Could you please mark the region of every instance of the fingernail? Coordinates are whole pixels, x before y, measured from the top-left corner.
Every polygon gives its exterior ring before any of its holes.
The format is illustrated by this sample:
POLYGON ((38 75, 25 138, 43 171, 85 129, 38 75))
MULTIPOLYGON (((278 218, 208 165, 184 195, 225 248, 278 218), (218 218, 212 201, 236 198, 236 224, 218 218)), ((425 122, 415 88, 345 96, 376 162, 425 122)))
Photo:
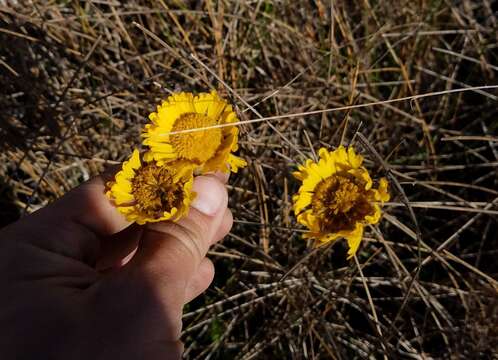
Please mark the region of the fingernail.
POLYGON ((226 190, 223 184, 214 176, 200 176, 194 179, 193 190, 196 194, 196 196, 191 206, 206 215, 211 216, 215 215, 223 205, 226 200, 226 190))
POLYGON ((230 172, 225 172, 217 171, 213 173, 214 176, 219 179, 222 183, 226 184, 228 181, 230 176, 230 172))

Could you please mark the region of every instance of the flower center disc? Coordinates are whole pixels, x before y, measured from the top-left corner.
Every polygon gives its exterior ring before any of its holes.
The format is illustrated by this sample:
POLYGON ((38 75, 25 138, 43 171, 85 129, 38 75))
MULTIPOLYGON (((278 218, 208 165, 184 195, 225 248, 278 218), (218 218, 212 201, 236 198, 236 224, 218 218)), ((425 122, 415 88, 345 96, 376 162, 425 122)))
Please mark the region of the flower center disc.
MULTIPOLYGON (((202 163, 213 157, 221 143, 222 137, 222 132, 220 128, 184 133, 170 135, 170 141, 178 155, 183 158, 200 163, 202 163)), ((197 113, 184 113, 175 122, 172 128, 172 132, 180 131, 217 125, 216 121, 205 115, 197 113)))
POLYGON ((183 199, 183 192, 181 183, 174 184, 172 174, 164 167, 159 167, 152 163, 146 165, 138 170, 132 181, 132 193, 137 202, 136 206, 142 212, 152 217, 162 216, 164 212, 170 212, 174 207, 179 208, 183 199))
POLYGON ((337 232, 343 230, 353 230, 357 222, 362 220, 368 215, 374 211, 367 198, 367 192, 364 187, 356 183, 353 178, 337 174, 323 180, 317 185, 313 198, 312 205, 314 213, 318 215, 321 221, 323 231, 330 232, 337 232))

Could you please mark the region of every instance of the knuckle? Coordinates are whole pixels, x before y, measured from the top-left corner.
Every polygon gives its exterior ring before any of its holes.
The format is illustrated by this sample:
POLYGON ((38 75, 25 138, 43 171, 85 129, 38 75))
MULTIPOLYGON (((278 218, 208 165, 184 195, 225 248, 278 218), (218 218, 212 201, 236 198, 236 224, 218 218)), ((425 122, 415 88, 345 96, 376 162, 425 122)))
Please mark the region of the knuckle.
POLYGON ((222 225, 223 234, 226 235, 229 233, 233 225, 233 215, 232 213, 228 208, 225 213, 225 214, 222 225))
POLYGON ((228 201, 229 201, 227 188, 222 184, 220 184, 222 187, 223 201, 222 199, 223 208, 227 208, 228 206, 228 201))
POLYGON ((203 274, 208 284, 211 283, 214 277, 215 273, 215 267, 212 261, 208 259, 206 259, 206 260, 203 267, 202 268, 203 274))
POLYGON ((212 229, 212 223, 213 219, 195 210, 190 211, 189 215, 185 218, 178 222, 178 223, 190 228, 200 236, 201 238, 209 234, 212 229))
POLYGON ((204 257, 204 251, 201 245, 202 243, 203 232, 197 224, 192 222, 188 222, 187 224, 177 223, 171 223, 169 226, 169 231, 172 236, 177 239, 183 250, 187 252, 192 257, 199 261, 204 257))

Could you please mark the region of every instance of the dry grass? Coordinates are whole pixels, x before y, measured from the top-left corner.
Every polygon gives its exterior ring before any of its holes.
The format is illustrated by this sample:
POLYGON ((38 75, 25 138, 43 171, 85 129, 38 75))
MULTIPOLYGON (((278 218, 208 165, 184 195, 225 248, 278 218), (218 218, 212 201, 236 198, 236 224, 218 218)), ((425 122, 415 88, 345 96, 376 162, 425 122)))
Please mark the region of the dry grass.
POLYGON ((428 93, 497 83, 498 67, 497 2, 492 0, 352 1, 137 1, 37 1, 13 2, 0 8, 0 137, 0 184, 2 225, 48 203, 110 164, 122 161, 139 142, 138 133, 148 114, 170 91, 218 89, 230 97, 238 109, 242 121, 271 118, 241 125, 241 153, 251 165, 231 179, 231 203, 236 223, 230 236, 210 252, 218 272, 209 291, 184 309, 186 359, 291 359, 414 358, 489 359, 498 357, 497 235, 498 193, 498 92, 493 89, 480 89, 401 101, 384 102, 428 93), (383 223, 368 230, 356 261, 346 261, 343 242, 318 251, 307 250, 291 213, 290 199, 297 186, 289 172, 321 146, 331 147, 352 143, 367 157, 367 165, 376 176, 389 176, 393 185, 393 201, 386 206, 383 223))

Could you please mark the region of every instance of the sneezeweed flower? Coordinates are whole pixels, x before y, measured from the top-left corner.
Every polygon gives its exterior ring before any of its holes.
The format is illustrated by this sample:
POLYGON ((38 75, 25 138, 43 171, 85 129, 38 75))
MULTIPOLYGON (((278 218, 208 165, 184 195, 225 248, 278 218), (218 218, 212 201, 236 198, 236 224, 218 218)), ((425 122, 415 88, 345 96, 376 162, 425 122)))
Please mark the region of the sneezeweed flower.
POLYGON ((333 151, 323 148, 319 150, 320 159, 317 163, 309 159, 292 174, 303 183, 298 192, 293 198, 293 208, 298 222, 306 226, 309 230, 303 237, 316 240, 319 245, 343 238, 347 240, 349 248, 348 253, 348 260, 356 253, 362 238, 365 224, 376 224, 380 220, 381 214, 380 205, 389 200, 388 183, 385 178, 381 178, 377 189, 372 188, 373 182, 366 168, 362 166, 363 159, 362 155, 357 155, 352 147, 346 149, 342 146, 333 151))
POLYGON ((148 116, 152 123, 145 125, 143 144, 149 147, 150 151, 146 153, 144 158, 148 161, 155 160, 160 165, 179 160, 186 160, 196 165, 196 170, 201 173, 216 171, 237 172, 238 168, 246 166, 246 161, 232 154, 238 149, 238 126, 226 126, 191 132, 174 133, 192 129, 228 124, 239 121, 231 106, 214 91, 210 93, 201 93, 195 96, 191 93, 179 93, 171 95, 157 108, 157 112, 152 113, 148 116))
POLYGON ((188 213, 189 206, 194 196, 192 191, 193 179, 193 170, 191 165, 181 162, 171 163, 167 166, 158 166, 155 161, 146 162, 141 160, 139 151, 135 149, 130 158, 122 164, 122 168, 116 175, 114 181, 107 184, 108 190, 106 194, 114 203, 120 213, 124 214, 127 220, 141 224, 166 220, 177 220, 188 213))

